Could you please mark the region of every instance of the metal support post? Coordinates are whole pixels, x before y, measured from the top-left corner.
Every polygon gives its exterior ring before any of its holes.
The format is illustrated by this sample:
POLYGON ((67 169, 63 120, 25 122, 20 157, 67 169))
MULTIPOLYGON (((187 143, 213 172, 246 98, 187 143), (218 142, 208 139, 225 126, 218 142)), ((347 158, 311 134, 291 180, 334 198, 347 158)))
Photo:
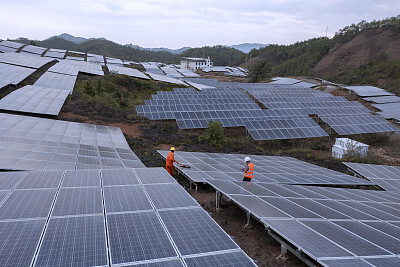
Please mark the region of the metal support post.
POLYGON ((221 205, 222 193, 220 191, 216 191, 216 209, 219 210, 221 209, 221 205))
POLYGON ((282 243, 281 246, 281 251, 280 255, 275 259, 279 259, 286 255, 287 251, 287 249, 282 243))
POLYGON ((247 228, 249 226, 250 222, 251 215, 250 212, 247 212, 246 217, 247 215, 247 222, 244 227, 245 228, 247 228))

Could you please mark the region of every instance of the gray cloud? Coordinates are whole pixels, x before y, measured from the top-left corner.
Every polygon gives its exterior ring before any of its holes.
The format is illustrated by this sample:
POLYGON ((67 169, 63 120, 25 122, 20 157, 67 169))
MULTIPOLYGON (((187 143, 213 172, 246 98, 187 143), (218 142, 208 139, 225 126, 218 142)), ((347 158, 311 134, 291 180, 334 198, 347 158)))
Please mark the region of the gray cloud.
POLYGON ((255 0, 245 1, 233 0, 229 1, 199 0, 188 1, 184 0, 150 0, 146 1, 130 0, 75 0, 63 1, 39 0, 35 1, 23 0, 8 1, 0 0, 0 23, 2 27, 1 38, 14 38, 22 36, 34 39, 42 39, 64 32, 86 37, 104 37, 119 43, 132 43, 147 47, 165 47, 176 48, 184 46, 196 46, 250 42, 289 44, 294 42, 325 35, 327 24, 329 28, 328 36, 331 36, 342 27, 364 20, 370 21, 398 15, 400 6, 397 0, 331 0, 327 1, 293 0, 255 0))

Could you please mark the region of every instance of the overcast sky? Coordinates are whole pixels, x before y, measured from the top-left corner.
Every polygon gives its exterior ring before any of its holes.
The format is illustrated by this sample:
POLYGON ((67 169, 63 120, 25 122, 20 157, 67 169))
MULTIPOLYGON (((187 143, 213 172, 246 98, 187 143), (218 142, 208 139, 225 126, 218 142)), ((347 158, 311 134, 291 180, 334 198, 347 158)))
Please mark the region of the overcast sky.
POLYGON ((317 1, 303 0, 220 0, 216 1, 206 0, 66 0, 0 0, 0 39, 24 37, 40 40, 63 33, 84 37, 103 37, 121 44, 131 43, 146 47, 156 47, 179 48, 184 46, 195 47, 218 45, 230 45, 243 43, 288 44, 316 37, 325 36, 327 25, 329 38, 342 27, 364 20, 369 21, 400 15, 400 0, 321 0, 317 1))

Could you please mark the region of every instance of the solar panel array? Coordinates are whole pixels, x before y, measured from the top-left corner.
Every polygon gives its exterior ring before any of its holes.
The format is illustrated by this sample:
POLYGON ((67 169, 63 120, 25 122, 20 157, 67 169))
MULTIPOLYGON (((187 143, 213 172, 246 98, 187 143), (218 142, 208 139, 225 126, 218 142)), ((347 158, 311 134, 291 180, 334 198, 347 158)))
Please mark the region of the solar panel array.
POLYGON ((400 97, 396 96, 382 96, 378 97, 368 97, 362 98, 367 101, 372 102, 379 104, 383 104, 390 103, 400 102, 400 97))
POLYGON ((179 84, 187 86, 183 81, 163 75, 151 72, 144 72, 147 74, 154 80, 164 82, 176 84, 179 84))
POLYGON ((23 87, 12 92, 0 100, 0 110, 7 110, 23 112, 50 115, 58 115, 65 101, 69 94, 69 92, 65 90, 58 89, 48 88, 37 86, 28 85, 23 87))
MULTIPOLYGON (((0 80, 4 81, 4 85, 12 84, 16 85, 21 82, 29 76, 34 72, 37 71, 34 69, 18 66, 2 63, 0 63, 0 80)), ((4 86, 0 86, 0 88, 2 87, 4 86)))
POLYGON ((345 162, 344 164, 348 167, 355 172, 377 184, 384 189, 388 191, 395 191, 400 192, 400 167, 398 166, 377 165, 371 164, 366 164, 345 162))
POLYGON ((21 53, 24 52, 25 52, 37 55, 41 55, 48 49, 46 48, 45 48, 37 46, 32 45, 28 45, 26 46, 22 49, 21 53))
POLYGON ((381 115, 381 116, 387 119, 394 119, 400 121, 400 103, 396 102, 398 103, 377 104, 374 104, 373 106, 378 109, 382 111, 377 113, 381 115))
POLYGON ((0 54, 0 62, 3 63, 9 64, 26 67, 33 68, 37 69, 54 60, 55 59, 41 57, 33 55, 30 55, 18 53, 3 53, 5 54, 0 54))
POLYGON ((111 64, 122 65, 124 64, 122 60, 120 59, 108 57, 106 57, 107 64, 111 64))
POLYGON ((283 119, 276 119, 256 121, 252 121, 244 122, 246 128, 253 138, 255 140, 262 140, 285 139, 305 138, 310 137, 319 137, 328 136, 328 134, 312 119, 308 117, 303 118, 283 119))
POLYGON ((165 73, 157 66, 162 64, 154 62, 143 62, 139 63, 146 69, 146 72, 150 72, 151 73, 165 76, 165 73))
POLYGON ((123 169, 73 171, 0 173, 0 181, 7 180, 8 184, 0 184, 0 192, 5 192, 0 207, 0 233, 3 238, 3 244, 0 248, 0 264, 5 266, 10 264, 21 265, 34 264, 38 266, 68 265, 79 266, 100 266, 120 264, 144 264, 150 266, 222 266, 228 266, 233 263, 242 266, 256 266, 251 260, 198 204, 163 168, 123 169), (165 188, 169 191, 168 195, 158 193, 165 188))
POLYGON ((9 53, 16 52, 17 50, 17 49, 5 46, 2 46, 0 42, 0 53, 9 53))
POLYGON ((97 63, 104 64, 104 57, 102 55, 90 54, 88 52, 87 57, 87 62, 92 62, 97 63))
POLYGON ((33 84, 36 86, 59 89, 68 91, 70 94, 73 91, 77 77, 78 76, 66 75, 64 74, 47 71, 33 84))
POLYGON ((64 59, 65 55, 67 51, 66 50, 54 49, 49 49, 44 56, 47 57, 55 58, 60 59, 64 59))
POLYGON ((356 94, 362 97, 384 96, 393 96, 393 94, 388 92, 385 90, 377 87, 365 85, 361 85, 363 86, 347 86, 343 87, 345 88, 352 91, 356 94))
POLYGON ((16 50, 12 52, 14 52, 20 48, 25 45, 25 44, 9 41, 1 41, 0 44, 0 46, 2 46, 15 49, 16 50))
POLYGON ((51 67, 48 71, 51 72, 70 75, 75 76, 77 76, 79 72, 81 72, 94 75, 98 75, 103 76, 104 72, 101 65, 97 63, 85 62, 80 62, 68 60, 63 60, 51 67))
POLYGON ((180 78, 185 77, 180 73, 178 72, 176 68, 172 65, 166 65, 168 66, 161 67, 161 70, 168 76, 175 78, 180 78))
POLYGON ((193 72, 186 68, 177 68, 177 71, 185 77, 191 78, 190 77, 196 78, 201 76, 193 72))
MULTIPOLYGON (((348 183, 362 184, 365 180, 345 175, 334 180, 328 178, 336 176, 336 172, 319 167, 313 169, 311 164, 299 165, 297 160, 283 157, 251 156, 255 165, 255 180, 251 183, 239 181, 243 176, 243 172, 238 175, 233 174, 232 169, 227 175, 227 168, 239 168, 233 167, 231 162, 240 161, 243 167, 243 155, 187 152, 176 151, 175 159, 181 163, 190 165, 191 169, 179 169, 183 174, 193 180, 205 181, 263 223, 270 229, 300 251, 324 266, 337 266, 338 262, 346 260, 369 262, 377 266, 383 266, 387 261, 399 264, 400 244, 400 214, 398 210, 400 206, 400 193, 353 189, 311 186, 304 186, 304 184, 320 184, 322 180, 309 182, 298 180, 298 184, 276 178, 278 173, 271 172, 271 169, 281 170, 280 176, 296 180, 302 170, 307 173, 314 171, 327 170, 320 173, 319 179, 326 178, 325 184, 336 184, 340 179, 348 177, 348 183), (274 177, 276 181, 260 182, 257 178, 260 174, 258 169, 265 169, 267 175, 274 177), (261 158, 270 159, 263 164, 261 158), (288 169, 291 173, 284 174, 288 169), (199 173, 203 173, 202 179, 199 173)), ((158 151, 164 156, 169 151, 158 151)), ((309 178, 311 174, 306 174, 303 178, 309 178)))
POLYGON ((85 61, 85 58, 83 57, 67 56, 66 57, 67 60, 81 61, 85 61))
POLYGON ((114 72, 118 74, 122 74, 130 76, 136 78, 146 79, 149 80, 149 77, 147 76, 143 73, 136 69, 126 67, 122 67, 114 65, 107 65, 108 68, 110 72, 114 72))
MULTIPOLYGON (((274 156, 249 155, 255 165, 254 174, 254 181, 259 182, 271 183, 294 184, 345 184, 368 185, 372 184, 371 182, 318 166, 289 157, 274 156)), ((191 152, 175 151, 175 158, 179 163, 190 166, 190 169, 180 167, 178 164, 174 166, 189 179, 196 183, 202 183, 209 179, 240 181, 243 179, 243 171, 240 170, 245 166, 244 158, 248 155, 236 154, 210 153, 191 152)), ((158 151, 165 160, 169 151, 159 151, 158 151)))
MULTIPOLYGON (((352 101, 348 101, 343 97, 337 97, 330 94, 304 87, 297 87, 297 84, 291 85, 282 84, 278 85, 270 84, 239 84, 239 86, 251 94, 266 107, 271 110, 297 110, 305 115, 313 114, 317 115, 340 135, 360 134, 365 133, 388 132, 396 131, 398 129, 379 116, 374 116, 370 114, 370 110, 365 107, 358 102, 352 101)), ((262 130, 270 130, 268 127, 262 130)), ((321 129, 316 128, 322 134, 321 129)), ((265 136, 269 136, 267 133, 265 136)))
POLYGON ((0 169, 7 170, 63 170, 86 169, 94 169, 124 167, 134 168, 139 167, 144 167, 144 165, 130 149, 120 129, 112 127, 46 119, 6 114, 0 114, 0 169))
POLYGON ((343 135, 357 134, 368 133, 389 132, 393 132, 398 131, 398 128, 391 124, 381 117, 376 115, 366 114, 361 115, 356 115, 352 116, 340 117, 320 116, 320 118, 336 131, 338 134, 343 135))

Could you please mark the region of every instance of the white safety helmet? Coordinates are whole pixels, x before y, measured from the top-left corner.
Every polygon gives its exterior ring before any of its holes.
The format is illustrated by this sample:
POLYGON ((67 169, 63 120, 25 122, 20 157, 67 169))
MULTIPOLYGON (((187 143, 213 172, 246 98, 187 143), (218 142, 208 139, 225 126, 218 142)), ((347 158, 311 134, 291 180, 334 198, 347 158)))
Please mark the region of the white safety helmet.
POLYGON ((246 157, 245 160, 245 162, 247 162, 251 161, 251 158, 250 157, 246 157))

